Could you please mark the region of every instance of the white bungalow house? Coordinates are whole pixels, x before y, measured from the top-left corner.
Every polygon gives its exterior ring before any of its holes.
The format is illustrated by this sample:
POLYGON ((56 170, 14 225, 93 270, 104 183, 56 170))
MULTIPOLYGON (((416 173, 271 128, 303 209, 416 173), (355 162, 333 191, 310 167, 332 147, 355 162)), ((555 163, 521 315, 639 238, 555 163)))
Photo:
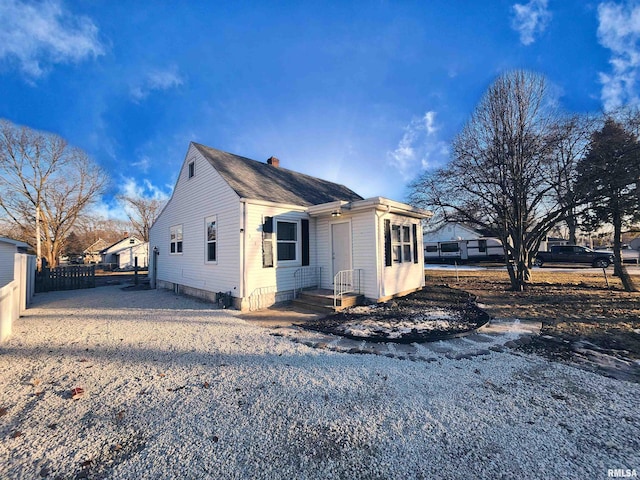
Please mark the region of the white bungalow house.
POLYGON ((125 269, 134 267, 136 259, 138 267, 145 268, 148 266, 148 243, 140 240, 134 236, 130 236, 119 241, 109 246, 101 251, 102 261, 103 264, 111 264, 116 268, 125 269))
POLYGON ((221 151, 195 143, 191 143, 170 199, 150 230, 150 248, 154 253, 150 262, 151 285, 215 301, 221 292, 230 294, 234 307, 249 311, 293 298, 297 290, 307 287, 327 289, 356 290, 368 299, 379 301, 414 291, 424 285, 421 220, 430 217, 430 212, 381 197, 364 199, 347 187, 279 167, 279 159, 272 157, 264 163, 221 151))

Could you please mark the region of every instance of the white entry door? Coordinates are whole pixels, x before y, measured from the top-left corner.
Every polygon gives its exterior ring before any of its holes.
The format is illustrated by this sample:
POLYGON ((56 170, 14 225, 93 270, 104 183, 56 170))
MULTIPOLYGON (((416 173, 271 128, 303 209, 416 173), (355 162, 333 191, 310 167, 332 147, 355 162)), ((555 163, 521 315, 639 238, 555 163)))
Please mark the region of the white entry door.
POLYGON ((346 222, 344 223, 335 223, 331 225, 332 268, 333 272, 332 279, 340 271, 351 269, 351 250, 350 227, 350 223, 346 222))

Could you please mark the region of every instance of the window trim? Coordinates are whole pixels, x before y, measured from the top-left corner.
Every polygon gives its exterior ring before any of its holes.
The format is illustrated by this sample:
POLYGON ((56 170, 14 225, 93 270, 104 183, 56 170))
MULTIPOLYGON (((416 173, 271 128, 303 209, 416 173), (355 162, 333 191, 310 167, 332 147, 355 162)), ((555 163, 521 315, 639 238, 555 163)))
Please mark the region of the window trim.
POLYGON ((169 247, 169 255, 179 255, 183 254, 184 248, 184 233, 183 224, 172 225, 169 229, 170 231, 169 240, 170 238, 169 247), (172 238, 173 232, 175 228, 175 242, 172 238), (180 240, 178 240, 178 232, 179 236, 180 240))
POLYGON ((219 257, 219 227, 217 217, 217 215, 212 215, 205 217, 204 223, 204 258, 205 264, 217 264, 219 257), (209 239, 209 225, 212 221, 215 225, 215 240, 211 241, 209 239), (212 260, 209 259, 209 246, 211 243, 215 244, 214 251, 215 249, 215 258, 212 260))
POLYGON ((415 224, 395 223, 388 223, 385 228, 388 228, 388 232, 384 234, 388 239, 389 251, 390 258, 386 262, 386 266, 391 266, 396 264, 409 263, 415 263, 417 234, 411 226, 415 224), (408 233, 408 239, 404 236, 408 233))
POLYGON ((274 260, 276 265, 281 266, 288 266, 301 265, 301 224, 300 219, 276 218, 274 220, 275 226, 274 230, 275 250, 274 260), (294 224, 296 237, 295 241, 287 240, 278 240, 279 223, 285 223, 294 224), (281 243, 294 243, 295 247, 295 258, 288 260, 280 260, 278 253, 278 245, 281 243))

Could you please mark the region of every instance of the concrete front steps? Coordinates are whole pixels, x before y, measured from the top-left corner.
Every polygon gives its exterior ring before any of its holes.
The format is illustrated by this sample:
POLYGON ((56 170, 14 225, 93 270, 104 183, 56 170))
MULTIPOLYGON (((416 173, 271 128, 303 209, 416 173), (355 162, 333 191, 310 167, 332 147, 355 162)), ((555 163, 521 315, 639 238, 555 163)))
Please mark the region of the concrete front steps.
POLYGON ((323 313, 332 313, 351 306, 362 304, 365 296, 357 294, 346 294, 340 299, 339 297, 334 311, 334 291, 326 289, 316 289, 312 290, 304 290, 300 292, 297 298, 292 301, 292 303, 306 309, 323 313))

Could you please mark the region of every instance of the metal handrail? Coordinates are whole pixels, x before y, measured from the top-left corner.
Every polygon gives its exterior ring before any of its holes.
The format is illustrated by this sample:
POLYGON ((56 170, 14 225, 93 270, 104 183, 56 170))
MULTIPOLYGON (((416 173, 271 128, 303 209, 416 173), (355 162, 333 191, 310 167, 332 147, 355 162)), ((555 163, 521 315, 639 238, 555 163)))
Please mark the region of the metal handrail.
POLYGON ((338 305, 338 298, 341 304, 343 296, 348 293, 352 293, 361 294, 361 269, 353 269, 351 270, 345 270, 337 272, 334 277, 334 293, 333 297, 334 305, 334 309, 336 309, 338 305))
POLYGON ((303 289, 316 288, 321 285, 321 267, 303 267, 298 269, 294 273, 294 290, 293 295, 294 299, 298 297, 299 294, 303 289))

